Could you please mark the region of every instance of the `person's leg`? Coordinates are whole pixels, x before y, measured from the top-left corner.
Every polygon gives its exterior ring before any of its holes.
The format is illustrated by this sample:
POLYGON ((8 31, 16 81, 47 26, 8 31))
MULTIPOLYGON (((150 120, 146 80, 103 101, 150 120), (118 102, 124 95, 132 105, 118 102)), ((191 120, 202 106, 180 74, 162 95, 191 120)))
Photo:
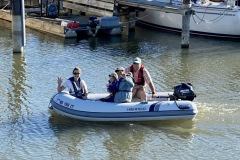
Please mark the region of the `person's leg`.
POLYGON ((132 93, 132 97, 137 97, 137 93, 136 95, 138 88, 138 86, 136 84, 133 88, 132 93))
POLYGON ((147 101, 147 96, 144 90, 143 89, 139 89, 137 92, 137 97, 140 98, 141 102, 146 101, 147 101))

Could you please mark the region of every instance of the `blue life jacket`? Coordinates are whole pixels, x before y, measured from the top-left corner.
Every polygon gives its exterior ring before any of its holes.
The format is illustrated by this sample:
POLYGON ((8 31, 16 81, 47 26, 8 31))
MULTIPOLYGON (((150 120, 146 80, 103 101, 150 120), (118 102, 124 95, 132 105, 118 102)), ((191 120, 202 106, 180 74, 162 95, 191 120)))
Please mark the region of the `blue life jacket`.
POLYGON ((82 87, 80 81, 81 83, 81 79, 79 77, 78 81, 81 89, 79 91, 77 88, 76 84, 74 80, 74 77, 72 77, 67 80, 70 80, 73 86, 74 91, 75 95, 74 96, 78 98, 81 98, 82 99, 84 95, 83 92, 82 87))
POLYGON ((130 77, 126 77, 126 79, 121 77, 118 82, 117 87, 118 88, 116 93, 114 97, 114 102, 118 103, 131 102, 132 98, 132 89, 134 85, 133 79, 130 77))

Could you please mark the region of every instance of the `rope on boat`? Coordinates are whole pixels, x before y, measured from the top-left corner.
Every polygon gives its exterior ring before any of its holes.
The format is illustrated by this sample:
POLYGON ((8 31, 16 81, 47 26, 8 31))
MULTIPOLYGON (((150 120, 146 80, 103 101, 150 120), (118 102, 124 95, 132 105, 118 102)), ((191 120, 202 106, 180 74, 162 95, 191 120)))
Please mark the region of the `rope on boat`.
MULTIPOLYGON (((207 6, 203 15, 202 18, 200 17, 195 13, 196 14, 192 14, 193 21, 197 24, 200 24, 201 22, 206 23, 216 23, 223 19, 226 15, 224 14, 226 14, 232 10, 232 6, 231 8, 226 8, 222 13, 218 13, 221 14, 217 17, 211 20, 204 20, 204 18, 206 14, 207 10, 210 5, 210 2, 207 6), (200 20, 198 23, 194 17, 195 16, 200 20)), ((182 1, 180 0, 173 0, 173 2, 177 2, 182 3, 182 1)))
MULTIPOLYGON (((210 5, 209 3, 205 10, 203 15, 202 18, 199 16, 194 12, 196 14, 192 14, 192 16, 194 23, 198 24, 202 23, 201 22, 210 24, 211 23, 216 23, 223 19, 226 15, 227 14, 232 10, 232 6, 231 8, 227 8, 221 13, 219 13, 219 16, 211 20, 208 20, 204 19, 205 15, 207 14, 207 10, 210 5), (197 17, 198 20, 200 20, 198 23, 195 17, 197 17)), ((129 21, 125 22, 122 22, 122 24, 131 22, 135 22, 149 16, 151 13, 148 14, 140 18, 138 17, 136 17, 136 20, 129 21)), ((178 0, 173 0, 173 2, 180 2, 178 3, 182 2, 178 0)))
POLYGON ((124 24, 126 23, 127 24, 130 22, 135 22, 149 16, 149 15, 153 13, 148 13, 148 14, 140 18, 138 17, 136 17, 136 19, 131 21, 123 22, 121 23, 124 24))
POLYGON ((225 9, 222 13, 218 13, 221 14, 217 17, 211 20, 204 20, 204 18, 207 13, 206 14, 209 5, 208 5, 205 10, 204 14, 203 14, 202 18, 197 15, 196 13, 191 15, 193 16, 192 17, 194 21, 196 24, 200 24, 201 22, 205 23, 209 23, 207 24, 212 23, 216 23, 223 19, 226 15, 228 13, 233 9, 231 8, 229 8, 225 9), (198 23, 195 19, 194 16, 195 16, 200 20, 198 23))

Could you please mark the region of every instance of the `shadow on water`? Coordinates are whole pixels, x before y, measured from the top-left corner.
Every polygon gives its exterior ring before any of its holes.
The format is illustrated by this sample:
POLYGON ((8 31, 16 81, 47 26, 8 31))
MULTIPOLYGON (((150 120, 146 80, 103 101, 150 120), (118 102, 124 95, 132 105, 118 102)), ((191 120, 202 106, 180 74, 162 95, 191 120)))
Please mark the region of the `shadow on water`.
POLYGON ((53 35, 45 34, 44 34, 41 32, 28 28, 27 29, 27 33, 35 35, 39 40, 52 43, 58 43, 63 44, 67 46, 71 46, 82 45, 82 44, 87 45, 84 47, 88 46, 90 51, 97 51, 99 47, 100 48, 115 48, 123 50, 125 50, 129 53, 136 53, 138 49, 139 51, 138 43, 136 43, 135 38, 135 34, 134 32, 130 32, 132 33, 128 35, 112 36, 98 36, 94 37, 90 36, 84 37, 79 36, 75 38, 65 38, 53 35), (135 51, 132 50, 136 47, 135 51))
POLYGON ((77 43, 81 43, 87 41, 88 41, 89 49, 92 51, 96 50, 99 48, 115 48, 125 50, 129 53, 135 52, 133 50, 135 47, 137 51, 139 49, 137 41, 135 38, 135 33, 133 32, 130 33, 132 34, 126 35, 125 34, 118 36, 104 36, 90 37, 92 36, 86 37, 78 37, 77 41, 79 42, 77 43))

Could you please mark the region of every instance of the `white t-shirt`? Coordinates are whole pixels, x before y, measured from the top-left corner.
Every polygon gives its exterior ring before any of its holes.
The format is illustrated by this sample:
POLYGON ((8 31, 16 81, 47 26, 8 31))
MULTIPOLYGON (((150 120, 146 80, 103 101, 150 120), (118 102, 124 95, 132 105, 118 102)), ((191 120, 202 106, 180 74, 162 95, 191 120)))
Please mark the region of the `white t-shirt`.
MULTIPOLYGON (((63 83, 63 86, 68 89, 68 90, 70 94, 73 93, 74 94, 75 93, 74 90, 72 83, 69 79, 63 83)), ((81 80, 80 83, 80 87, 74 82, 77 89, 78 90, 82 90, 80 89, 84 88, 87 90, 84 92, 83 90, 83 95, 85 92, 88 93, 87 85, 86 84, 84 80, 81 80)))

